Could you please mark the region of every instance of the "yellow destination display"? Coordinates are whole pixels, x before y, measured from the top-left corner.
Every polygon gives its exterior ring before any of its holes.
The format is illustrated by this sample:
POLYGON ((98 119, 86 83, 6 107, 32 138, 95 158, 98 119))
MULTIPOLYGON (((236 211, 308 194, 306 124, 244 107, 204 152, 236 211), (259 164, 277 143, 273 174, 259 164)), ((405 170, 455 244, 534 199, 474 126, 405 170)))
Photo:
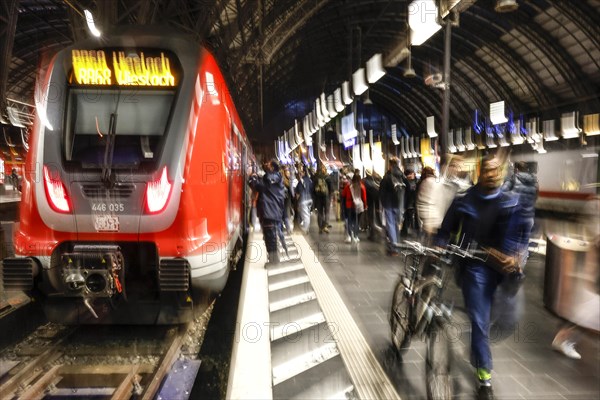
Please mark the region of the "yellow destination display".
POLYGON ((107 85, 130 86, 173 87, 176 83, 175 77, 171 71, 171 62, 168 56, 161 52, 159 56, 151 57, 145 56, 144 52, 136 53, 121 51, 112 51, 109 62, 104 50, 72 50, 72 61, 74 76, 76 83, 82 85, 107 85))

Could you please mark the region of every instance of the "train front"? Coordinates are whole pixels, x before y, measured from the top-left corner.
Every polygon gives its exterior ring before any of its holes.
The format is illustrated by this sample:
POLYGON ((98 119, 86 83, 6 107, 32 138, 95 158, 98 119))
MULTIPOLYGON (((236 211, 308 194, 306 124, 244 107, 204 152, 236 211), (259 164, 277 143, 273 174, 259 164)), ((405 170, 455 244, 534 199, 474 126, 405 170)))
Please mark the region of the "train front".
POLYGON ((51 321, 66 323, 122 323, 153 324, 186 322, 193 317, 194 299, 190 283, 190 267, 185 258, 177 257, 174 250, 165 258, 182 234, 172 227, 184 216, 178 215, 183 191, 185 154, 189 146, 190 112, 194 85, 183 78, 196 76, 200 51, 182 39, 142 38, 113 40, 101 45, 89 43, 62 51, 54 58, 42 90, 37 99, 38 119, 30 148, 22 200, 20 225, 15 236, 16 259, 5 261, 4 271, 16 271, 16 286, 27 284, 27 279, 34 277, 37 292, 41 292, 46 314, 51 321))

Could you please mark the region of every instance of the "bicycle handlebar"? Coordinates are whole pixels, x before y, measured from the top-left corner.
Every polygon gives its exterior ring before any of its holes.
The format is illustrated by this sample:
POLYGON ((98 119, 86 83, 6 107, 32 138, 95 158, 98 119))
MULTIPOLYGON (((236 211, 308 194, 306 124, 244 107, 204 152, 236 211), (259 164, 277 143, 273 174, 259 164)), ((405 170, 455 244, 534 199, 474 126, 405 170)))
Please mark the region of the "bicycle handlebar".
POLYGON ((444 256, 456 256, 462 258, 466 258, 486 262, 488 254, 486 251, 479 249, 469 249, 471 248, 463 249, 459 245, 449 244, 444 247, 435 247, 437 248, 428 247, 416 241, 405 241, 404 242, 395 244, 394 247, 400 251, 407 251, 410 253, 422 255, 432 255, 440 258, 444 256))

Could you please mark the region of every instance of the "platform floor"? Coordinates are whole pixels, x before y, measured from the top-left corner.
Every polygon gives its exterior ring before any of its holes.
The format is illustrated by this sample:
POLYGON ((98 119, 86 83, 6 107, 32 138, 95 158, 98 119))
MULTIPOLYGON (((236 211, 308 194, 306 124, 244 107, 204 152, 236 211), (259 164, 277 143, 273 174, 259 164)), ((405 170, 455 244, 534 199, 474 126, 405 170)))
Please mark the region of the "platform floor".
MULTIPOLYGON (((572 360, 551 349, 551 342, 563 321, 545 308, 542 301, 543 293, 545 250, 538 254, 532 254, 527 266, 527 279, 524 285, 524 313, 512 336, 502 341, 495 341, 492 347, 494 362, 493 381, 496 397, 500 399, 600 399, 600 337, 591 333, 584 333, 576 348, 584 357, 580 360, 572 360)), ((425 378, 425 343, 416 337, 401 359, 397 357, 391 347, 390 332, 388 318, 393 290, 401 267, 401 257, 389 257, 385 255, 383 240, 377 243, 367 240, 364 233, 359 234, 361 241, 356 249, 343 242, 343 223, 334 221, 330 234, 319 234, 314 216, 308 240, 382 366, 395 386, 402 399, 426 399, 425 378)), ((475 391, 475 381, 472 368, 469 363, 469 325, 459 290, 453 285, 446 293, 453 298, 456 306, 454 316, 460 329, 456 334, 455 393, 460 399, 472 399, 475 391)), ((537 221, 544 224, 548 221, 537 221)))

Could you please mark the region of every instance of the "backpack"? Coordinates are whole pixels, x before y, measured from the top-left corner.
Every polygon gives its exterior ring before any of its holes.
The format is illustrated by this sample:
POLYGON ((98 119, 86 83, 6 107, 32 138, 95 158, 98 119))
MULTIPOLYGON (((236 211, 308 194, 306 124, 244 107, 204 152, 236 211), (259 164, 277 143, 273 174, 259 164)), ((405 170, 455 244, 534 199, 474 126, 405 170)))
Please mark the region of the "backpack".
POLYGON ((327 184, 324 178, 318 176, 315 187, 315 192, 316 194, 327 195, 328 191, 327 184))
POLYGON ((400 198, 404 196, 405 185, 403 181, 397 178, 393 176, 392 175, 391 179, 393 187, 393 191, 394 195, 398 198, 400 198))

